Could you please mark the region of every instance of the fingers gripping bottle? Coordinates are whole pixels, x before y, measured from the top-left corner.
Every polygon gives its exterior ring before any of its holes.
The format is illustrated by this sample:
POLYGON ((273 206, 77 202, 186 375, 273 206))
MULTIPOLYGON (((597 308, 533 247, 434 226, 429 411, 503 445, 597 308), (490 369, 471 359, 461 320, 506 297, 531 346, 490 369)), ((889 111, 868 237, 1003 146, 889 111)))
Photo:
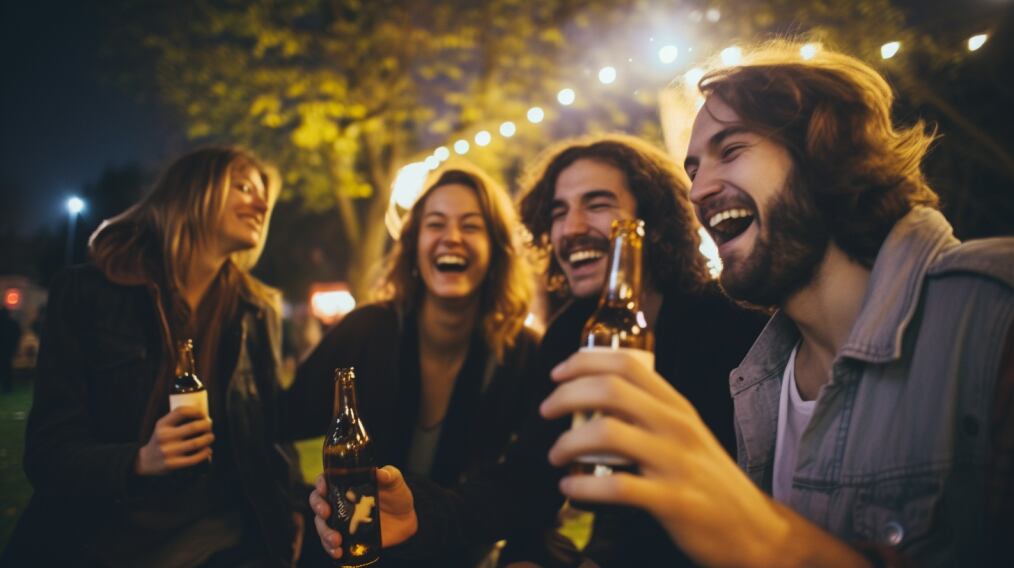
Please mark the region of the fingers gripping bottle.
MULTIPOLYGON (((603 350, 627 350, 638 357, 650 368, 654 369, 654 336, 641 309, 642 277, 642 251, 644 235, 644 221, 638 220, 613 220, 607 278, 596 310, 586 323, 582 335, 582 351, 603 350)), ((612 474, 614 470, 633 471, 634 465, 628 460, 620 456, 608 454, 589 454, 577 458, 571 468, 574 473, 603 476, 612 474)), ((576 428, 587 421, 601 416, 601 412, 576 412, 573 417, 572 428, 576 428)))

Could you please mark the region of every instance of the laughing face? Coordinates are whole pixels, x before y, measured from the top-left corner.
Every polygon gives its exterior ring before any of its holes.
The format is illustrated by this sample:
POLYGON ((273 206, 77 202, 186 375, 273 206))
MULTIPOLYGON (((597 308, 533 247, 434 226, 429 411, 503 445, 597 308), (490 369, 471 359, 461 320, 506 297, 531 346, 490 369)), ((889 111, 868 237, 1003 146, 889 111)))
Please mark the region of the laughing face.
POLYGON ((573 295, 577 297, 592 297, 598 295, 605 280, 607 269, 609 242, 612 221, 618 219, 632 219, 636 217, 637 204, 623 173, 611 165, 589 159, 579 159, 563 170, 557 178, 551 212, 552 219, 550 238, 556 262, 560 265, 573 295))
POLYGON ((775 306, 783 304, 791 295, 812 281, 829 243, 826 226, 808 194, 794 175, 793 162, 787 150, 770 139, 746 128, 732 109, 719 98, 712 95, 699 113, 693 127, 685 168, 692 181, 691 194, 700 221, 716 242, 724 266, 720 282, 725 291, 733 298, 759 306, 775 306))
POLYGON ((240 160, 233 163, 229 171, 229 187, 217 237, 219 251, 223 256, 257 247, 264 237, 266 220, 269 209, 267 193, 261 173, 248 162, 240 160))
POLYGON ((446 184, 431 190, 427 196, 421 214, 416 260, 419 273, 425 285, 427 297, 433 299, 469 299, 478 297, 479 290, 488 273, 491 251, 489 234, 476 192, 469 187, 459 184, 446 184))

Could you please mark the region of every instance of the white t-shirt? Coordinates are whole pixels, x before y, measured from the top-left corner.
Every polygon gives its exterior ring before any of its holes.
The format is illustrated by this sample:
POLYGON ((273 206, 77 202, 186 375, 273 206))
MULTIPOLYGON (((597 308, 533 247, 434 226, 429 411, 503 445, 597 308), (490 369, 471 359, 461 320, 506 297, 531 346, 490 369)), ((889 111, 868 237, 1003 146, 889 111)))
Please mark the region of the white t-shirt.
POLYGON ((798 446, 802 435, 812 416, 817 400, 804 401, 799 394, 794 371, 796 354, 799 347, 798 343, 792 350, 784 372, 780 397, 774 460, 772 492, 775 500, 786 504, 791 493, 793 476, 795 469, 798 446))

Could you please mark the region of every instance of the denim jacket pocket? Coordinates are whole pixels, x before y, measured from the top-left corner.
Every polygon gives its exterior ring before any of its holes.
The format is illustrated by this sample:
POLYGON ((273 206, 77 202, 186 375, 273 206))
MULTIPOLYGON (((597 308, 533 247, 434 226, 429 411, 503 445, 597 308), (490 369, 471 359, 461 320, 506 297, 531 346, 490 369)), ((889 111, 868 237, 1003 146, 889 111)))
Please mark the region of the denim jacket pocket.
POLYGON ((903 477, 869 484, 859 490, 853 512, 853 532, 858 540, 904 549, 927 538, 933 530, 941 494, 942 480, 936 475, 922 475, 917 477, 903 477))

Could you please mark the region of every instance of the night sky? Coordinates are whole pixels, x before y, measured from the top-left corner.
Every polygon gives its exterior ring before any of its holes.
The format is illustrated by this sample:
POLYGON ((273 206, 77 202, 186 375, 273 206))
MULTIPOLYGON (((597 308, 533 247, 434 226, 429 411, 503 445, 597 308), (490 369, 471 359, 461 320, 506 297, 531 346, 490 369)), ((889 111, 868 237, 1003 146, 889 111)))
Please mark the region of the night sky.
POLYGON ((43 226, 53 227, 67 219, 63 201, 83 185, 97 179, 104 167, 136 162, 148 167, 157 167, 177 137, 169 121, 153 103, 144 104, 114 84, 99 55, 103 21, 100 4, 92 0, 36 3, 11 0, 2 3, 0 56, 2 60, 3 77, 0 92, 0 123, 2 127, 2 166, 0 176, 5 222, 12 222, 21 233, 33 232, 43 226))

